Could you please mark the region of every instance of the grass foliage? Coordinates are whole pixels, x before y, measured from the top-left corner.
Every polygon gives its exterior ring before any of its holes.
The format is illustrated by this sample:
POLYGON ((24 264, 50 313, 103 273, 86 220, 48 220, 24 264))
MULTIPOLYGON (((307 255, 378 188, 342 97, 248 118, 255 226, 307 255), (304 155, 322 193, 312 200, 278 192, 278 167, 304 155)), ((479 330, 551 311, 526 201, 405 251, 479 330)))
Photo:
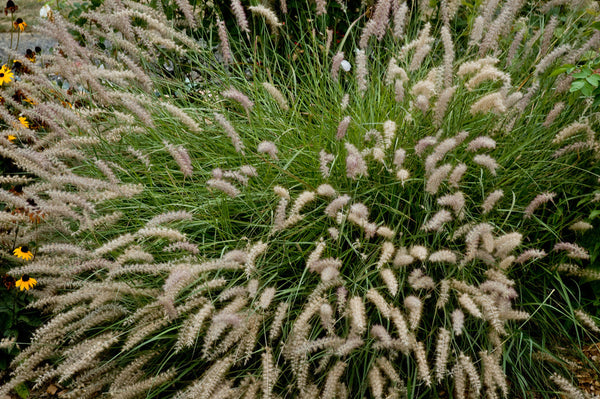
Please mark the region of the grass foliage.
POLYGON ((45 313, 45 322, 22 347, 4 376, 0 394, 55 383, 66 386, 65 397, 165 398, 402 397, 529 397, 533 391, 546 398, 560 391, 573 398, 591 396, 576 389, 561 347, 579 348, 600 330, 591 306, 599 272, 592 267, 597 255, 598 141, 599 118, 592 101, 569 91, 573 78, 561 64, 582 65, 595 57, 600 40, 597 3, 584 1, 475 1, 281 2, 265 5, 235 1, 211 4, 111 1, 80 11, 74 24, 57 13, 39 29, 61 43, 53 52, 11 66, 18 78, 1 86, 4 121, 0 152, 6 167, 2 176, 1 255, 16 279, 27 273, 39 282, 28 294, 29 306, 45 313), (27 245, 35 255, 32 261, 17 260, 12 250, 27 245), (28 118, 29 128, 17 124, 19 115, 28 118))

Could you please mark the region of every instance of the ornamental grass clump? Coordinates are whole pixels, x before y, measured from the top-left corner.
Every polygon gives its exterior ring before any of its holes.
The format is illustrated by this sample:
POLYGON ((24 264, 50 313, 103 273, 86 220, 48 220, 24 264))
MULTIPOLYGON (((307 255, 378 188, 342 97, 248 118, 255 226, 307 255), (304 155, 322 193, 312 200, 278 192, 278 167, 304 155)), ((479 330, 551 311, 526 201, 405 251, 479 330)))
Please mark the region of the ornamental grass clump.
MULTIPOLYGON (((36 99, 37 108, 17 108, 32 121, 48 115, 44 129, 8 131, 28 136, 18 146, 4 138, 1 149, 20 169, 2 182, 23 181, 45 218, 27 230, 2 232, 4 243, 14 234, 18 245, 27 245, 26 233, 37 233, 34 259, 13 266, 10 274, 36 276, 32 305, 49 316, 13 362, 0 394, 25 385, 38 390, 53 382, 65 387, 64 398, 91 398, 107 395, 120 398, 435 397, 451 391, 456 398, 526 396, 533 390, 548 397, 555 391, 574 398, 590 396, 576 387, 558 346, 577 345, 600 329, 579 293, 599 273, 590 267, 589 237, 597 232, 589 216, 598 198, 598 116, 590 106, 567 92, 569 76, 552 74, 552 66, 579 61, 600 44, 600 34, 592 28, 598 6, 584 1, 567 10, 560 2, 488 1, 470 8, 455 1, 416 4, 390 0, 360 5, 358 20, 338 2, 308 2, 303 7, 255 5, 241 1, 191 8, 185 2, 155 9, 132 1, 109 1, 82 16, 90 22, 83 29, 57 16, 41 28, 55 36, 61 47, 14 84, 36 99), (73 107, 59 107, 48 93, 62 92, 73 107), (68 32, 85 32, 85 47, 68 32), (354 68, 339 70, 343 60, 354 68)), ((28 205, 25 199, 2 188, 8 211, 28 205)), ((9 100, 3 114, 12 122, 15 105, 9 100)))

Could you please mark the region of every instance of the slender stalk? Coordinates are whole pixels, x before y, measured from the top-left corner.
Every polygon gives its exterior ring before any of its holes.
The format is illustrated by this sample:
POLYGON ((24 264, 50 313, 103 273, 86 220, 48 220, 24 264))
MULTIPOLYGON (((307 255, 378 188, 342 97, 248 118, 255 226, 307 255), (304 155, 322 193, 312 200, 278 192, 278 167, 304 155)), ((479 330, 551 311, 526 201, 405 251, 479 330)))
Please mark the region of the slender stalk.
POLYGON ((9 49, 12 49, 13 38, 14 22, 14 15, 11 11, 11 29, 10 34, 11 32, 10 39, 10 44, 9 49))

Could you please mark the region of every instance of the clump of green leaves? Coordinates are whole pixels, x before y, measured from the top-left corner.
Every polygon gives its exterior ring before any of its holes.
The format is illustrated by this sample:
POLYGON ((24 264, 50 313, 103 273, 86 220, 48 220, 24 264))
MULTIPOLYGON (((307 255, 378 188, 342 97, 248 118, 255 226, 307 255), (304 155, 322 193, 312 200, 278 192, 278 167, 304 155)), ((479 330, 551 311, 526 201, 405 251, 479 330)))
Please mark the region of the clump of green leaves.
MULTIPOLYGON (((595 107, 600 105, 600 54, 596 51, 589 51, 579 64, 566 64, 554 70, 551 76, 555 76, 565 72, 572 77, 573 79, 569 92, 573 93, 579 93, 581 96, 594 99, 592 106, 595 107)), ((600 29, 600 22, 596 22, 591 26, 596 30, 600 29)))

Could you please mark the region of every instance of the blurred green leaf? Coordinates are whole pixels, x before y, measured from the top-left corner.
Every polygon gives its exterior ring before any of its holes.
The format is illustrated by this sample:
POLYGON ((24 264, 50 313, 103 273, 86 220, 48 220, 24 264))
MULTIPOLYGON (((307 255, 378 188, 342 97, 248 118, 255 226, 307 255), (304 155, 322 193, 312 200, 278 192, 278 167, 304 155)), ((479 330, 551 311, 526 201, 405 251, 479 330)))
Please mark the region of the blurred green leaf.
POLYGON ((574 78, 579 79, 585 78, 589 76, 591 73, 591 71, 582 71, 577 73, 576 73, 572 75, 574 78))
POLYGON ((600 82, 600 75, 598 74, 593 74, 587 77, 586 76, 586 81, 592 85, 594 87, 598 87, 598 86, 600 82))
POLYGON ((585 85, 585 81, 574 81, 571 85, 570 92, 574 92, 582 89, 585 85))
POLYGON ((585 84, 585 81, 584 84, 582 88, 581 89, 582 94, 583 94, 588 97, 590 97, 591 96, 593 91, 593 87, 588 84, 585 84))
POLYGON ((593 219, 599 216, 600 214, 600 210, 595 210, 590 213, 590 219, 593 219))
POLYGON ((576 67, 572 64, 566 64, 553 70, 553 72, 549 75, 552 76, 556 76, 562 73, 568 73, 572 72, 573 68, 575 68, 576 67))
POLYGON ((14 390, 19 396, 21 398, 25 399, 29 397, 29 391, 27 387, 24 383, 21 383, 14 388, 14 390))

